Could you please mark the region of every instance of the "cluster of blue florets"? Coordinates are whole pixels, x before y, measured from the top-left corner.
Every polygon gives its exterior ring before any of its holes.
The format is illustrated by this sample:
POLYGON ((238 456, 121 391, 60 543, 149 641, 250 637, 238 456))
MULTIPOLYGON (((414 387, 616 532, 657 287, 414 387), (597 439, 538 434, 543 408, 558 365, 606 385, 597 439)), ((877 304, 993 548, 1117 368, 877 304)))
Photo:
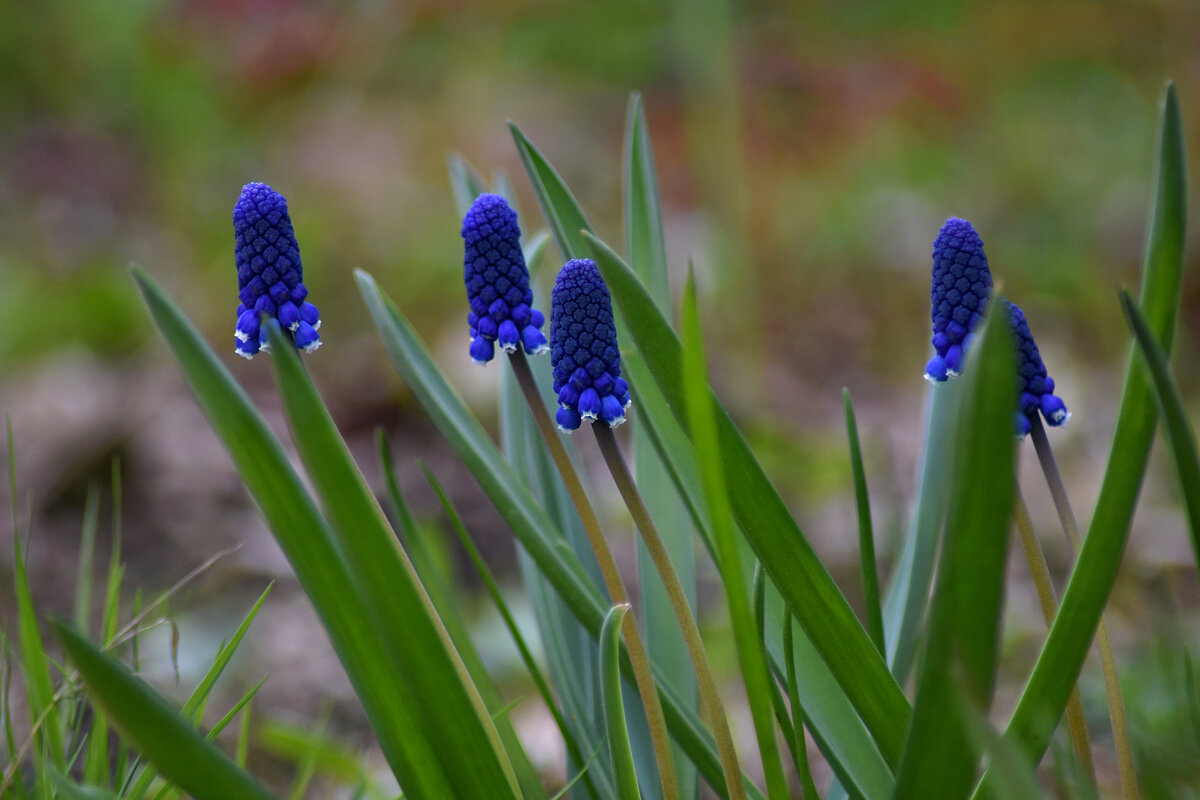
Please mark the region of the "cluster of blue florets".
POLYGON ((1054 395, 1055 383, 1048 374, 1022 311, 1018 306, 1005 300, 1008 324, 1017 344, 1018 378, 1020 395, 1015 419, 1019 436, 1023 437, 1030 432, 1032 419, 1040 412, 1050 426, 1061 426, 1071 417, 1063 401, 1054 395))
POLYGON ((283 328, 291 332, 297 347, 309 353, 322 345, 317 330, 321 324, 318 309, 306 300, 308 292, 302 281, 302 267, 299 249, 284 197, 262 182, 245 185, 234 208, 235 248, 240 303, 235 331, 236 352, 247 358, 268 347, 266 331, 261 323, 264 316, 275 318, 283 328))
POLYGON ((936 354, 927 365, 925 376, 929 381, 940 382, 955 377, 961 370, 970 335, 984 315, 992 286, 992 279, 982 241, 972 225, 964 219, 952 218, 943 225, 934 243, 931 300, 933 335, 932 341, 936 354))
POLYGON ((500 195, 481 194, 463 219, 462 234, 465 244, 464 277, 470 308, 468 319, 471 341, 469 352, 474 362, 482 364, 492 361, 496 342, 507 352, 514 352, 520 346, 533 356, 549 348, 542 330, 544 315, 532 306, 533 300, 528 271, 520 244, 520 232, 516 214, 500 195))
MULTIPOLYGON (((992 289, 992 279, 982 241, 970 222, 952 217, 941 228, 934 244, 931 297, 933 330, 932 342, 936 352, 926 368, 925 378, 934 382, 941 382, 958 375, 975 330, 985 313, 992 289)), ((1054 395, 1055 383, 1048 375, 1021 309, 1005 299, 1006 320, 1017 344, 1020 399, 1015 414, 1017 435, 1023 437, 1030 432, 1033 418, 1040 412, 1051 426, 1063 425, 1070 417, 1062 400, 1054 395)))
POLYGON ((620 377, 619 354, 610 293, 593 261, 585 259, 569 260, 559 272, 552 293, 550 338, 554 388, 560 406, 555 419, 560 430, 571 431, 579 428, 582 421, 599 419, 613 428, 625 421, 625 412, 631 402, 627 382, 620 377))

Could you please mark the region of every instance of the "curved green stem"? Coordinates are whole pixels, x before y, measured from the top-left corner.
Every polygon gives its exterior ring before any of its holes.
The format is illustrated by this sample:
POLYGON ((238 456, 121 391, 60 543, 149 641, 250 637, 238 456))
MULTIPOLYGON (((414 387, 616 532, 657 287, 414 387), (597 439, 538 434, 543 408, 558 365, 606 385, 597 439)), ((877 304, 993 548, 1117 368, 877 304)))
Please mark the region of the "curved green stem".
POLYGON ((725 713, 695 619, 680 581, 671 563, 668 552, 641 496, 618 446, 612 429, 604 424, 593 424, 592 428, 605 461, 641 535, 665 588, 683 633, 696 674, 699 693, 706 709, 720 755, 729 795, 732 800, 742 800, 746 797, 739 764, 725 713))
MULTIPOLYGON (((543 402, 524 352, 519 350, 510 354, 509 360, 536 423, 578 513, 598 563, 607 591, 615 605, 629 604, 629 596, 610 550, 600 528, 598 519, 543 402)), ((644 644, 637 627, 635 615, 626 614, 622 622, 622 629, 639 693, 645 711, 658 766, 660 779, 665 800, 679 800, 680 792, 664 714, 644 644)), ((741 788, 740 773, 732 781, 726 774, 731 793, 741 788)))
MULTIPOLYGON (((1102 614, 1096 630, 1096 643, 1100 656, 1122 787, 1122 796, 1127 800, 1137 800, 1139 793, 1136 771, 1124 702, 1109 634, 1102 614)), ((1071 547, 1072 555, 1079 549, 1081 542, 1078 527, 1041 419, 1036 415, 1031 418, 1031 432, 1036 453, 1051 493, 1062 527, 1071 547)))

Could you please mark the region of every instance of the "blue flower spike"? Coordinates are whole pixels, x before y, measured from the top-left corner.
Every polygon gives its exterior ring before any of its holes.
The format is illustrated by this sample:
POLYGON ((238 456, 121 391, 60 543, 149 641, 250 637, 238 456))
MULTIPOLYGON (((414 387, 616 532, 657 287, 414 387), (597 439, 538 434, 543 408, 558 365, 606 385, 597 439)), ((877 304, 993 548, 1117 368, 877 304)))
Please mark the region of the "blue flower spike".
POLYGON ((569 260, 558 273, 552 293, 550 335, 551 359, 554 381, 553 387, 560 405, 556 418, 558 428, 566 433, 578 429, 583 421, 600 420, 613 428, 625 421, 625 413, 631 403, 627 382, 620 377, 619 352, 610 293, 593 261, 586 259, 569 260))
POLYGON ((931 382, 942 382, 959 375, 973 332, 985 313, 992 287, 992 279, 982 241, 972 225, 964 219, 951 218, 942 226, 934 243, 931 294, 932 342, 937 354, 929 361, 924 377, 931 382))
POLYGON ((1014 416, 1018 438, 1024 438, 1031 430, 1031 422, 1040 412, 1050 426, 1062 426, 1071 417, 1063 401, 1054 394, 1055 382, 1049 377, 1022 310, 1014 304, 1005 300, 1008 324, 1014 336, 1017 348, 1018 378, 1020 396, 1018 402, 1019 407, 1014 416))
POLYGON ((302 267, 299 249, 284 197, 264 183, 250 183, 244 186, 233 211, 235 234, 235 251, 240 303, 235 331, 235 352, 248 359, 268 347, 266 326, 261 324, 264 315, 277 319, 281 327, 291 332, 296 346, 306 352, 312 352, 322 344, 317 332, 321 324, 318 309, 306 300, 308 292, 302 281, 302 267))
POLYGON ((470 307, 468 322, 471 341, 469 354, 476 363, 485 364, 493 359, 497 342, 505 352, 513 353, 521 346, 529 355, 537 355, 550 349, 545 336, 540 330, 545 322, 544 315, 532 306, 533 300, 528 270, 520 244, 520 232, 516 213, 500 195, 483 193, 475 201, 464 218, 461 234, 465 244, 464 277, 470 307))

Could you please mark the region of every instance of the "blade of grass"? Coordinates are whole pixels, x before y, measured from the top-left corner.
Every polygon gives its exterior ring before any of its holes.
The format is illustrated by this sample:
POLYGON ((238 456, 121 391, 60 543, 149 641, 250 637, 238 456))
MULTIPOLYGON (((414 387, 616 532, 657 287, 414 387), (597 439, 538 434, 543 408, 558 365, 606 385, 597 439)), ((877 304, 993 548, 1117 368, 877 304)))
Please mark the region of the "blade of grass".
POLYGON ((135 270, 135 278, 163 336, 170 345, 201 406, 230 456, 317 612, 367 714, 385 757, 407 794, 415 798, 443 798, 455 793, 429 741, 421 734, 412 700, 396 681, 392 669, 378 654, 386 650, 359 585, 351 576, 327 522, 320 515, 278 443, 251 402, 188 321, 147 276, 135 270))
MULTIPOLYGON (((293 438, 355 580, 362 586, 397 679, 412 696, 424 734, 428 737, 459 797, 486 796, 493 798, 522 795, 517 778, 486 707, 408 558, 400 548, 373 494, 360 473, 301 362, 298 353, 275 323, 268 328, 273 350, 271 359, 293 438)), ((525 789, 533 794, 541 789, 540 784, 525 789)))
MULTIPOLYGON (((714 398, 721 450, 724 455, 730 497, 737 522, 798 621, 829 666, 838 683, 871 732, 885 760, 890 764, 898 763, 912 709, 850 607, 813 550, 726 411, 714 398)), ((616 304, 621 308, 636 345, 680 423, 686 428, 686 420, 681 417, 685 405, 681 374, 681 346, 678 338, 636 277, 613 250, 590 234, 584 234, 616 304)))
POLYGON ((750 606, 748 588, 744 582, 723 468, 724 458, 719 445, 714 411, 709 386, 695 293, 694 277, 690 273, 681 311, 684 393, 687 403, 686 411, 696 448, 718 555, 717 563, 724 582, 738 657, 755 730, 769 798, 784 798, 788 796, 787 784, 774 735, 770 697, 770 679, 761 642, 750 606))
POLYGON ((1163 412, 1164 427, 1171 449, 1197 564, 1200 565, 1200 458, 1197 453, 1195 432, 1185 409, 1180 392, 1171 373, 1166 355, 1156 341, 1148 323, 1126 291, 1121 290, 1120 298, 1128 322, 1135 336, 1138 347, 1149 369, 1163 412))
POLYGON ((600 659, 602 682, 602 694, 610 756, 617 782, 618 796, 624 800, 631 800, 640 797, 634 759, 626 725, 624 707, 621 692, 621 676, 619 666, 620 642, 622 620, 631 607, 627 604, 614 606, 605 617, 600 636, 600 659))
MULTIPOLYGON (((631 266, 649 288, 652 296, 663 312, 668 314, 671 304, 660 200, 652 145, 641 97, 633 92, 627 106, 624 140, 623 201, 626 241, 631 266)), ((661 533, 665 547, 690 605, 696 608, 696 572, 692 533, 686 509, 671 489, 671 480, 646 432, 636 420, 630 425, 635 480, 661 533)), ((696 681, 686 650, 686 644, 674 616, 669 597, 643 541, 638 542, 638 562, 642 616, 649 655, 683 698, 697 698, 696 681)), ((683 798, 695 798, 698 792, 697 775, 688 761, 676 755, 675 763, 683 798)), ((624 335, 623 322, 618 322, 618 340, 624 335)), ((584 253, 562 254, 568 257, 581 257, 584 253)))
POLYGON ((17 631, 30 715, 35 725, 41 720, 36 736, 45 746, 52 764, 60 770, 67 768, 61 719, 57 710, 50 670, 50 664, 41 634, 38 629, 36 617, 21 540, 20 530, 15 530, 13 537, 14 592, 17 602, 17 631))
MULTIPOLYGON (((1158 404, 1149 378, 1135 353, 1131 351, 1110 456, 1092 519, 1051 630, 1004 735, 1023 749, 1032 762, 1038 761, 1044 753, 1084 661, 1119 567, 1157 422, 1158 404)), ((1186 145, 1174 86, 1167 86, 1162 108, 1156 191, 1144 264, 1141 309, 1164 352, 1168 354, 1178 315, 1186 224, 1186 145)), ((990 797, 993 779, 987 772, 979 792, 990 797)))
POLYGON ((954 473, 947 512, 945 540, 909 739, 896 780, 896 799, 936 797, 952 800, 967 796, 974 784, 980 753, 970 731, 971 708, 986 714, 994 689, 999 647, 999 625, 1003 602, 1008 529, 1015 485, 1015 442, 1012 432, 1012 416, 1016 403, 1014 346, 1003 317, 988 313, 964 371, 964 400, 959 418, 954 473))
POLYGON ((859 528, 859 551, 864 597, 868 619, 868 630, 872 640, 882 656, 887 657, 880 598, 870 506, 856 420, 848 388, 843 388, 843 399, 854 484, 859 528))
MULTIPOLYGON (((496 448, 479 423, 437 369, 415 331, 368 274, 360 270, 355 273, 360 291, 396 367, 442 434, 462 460, 556 592, 593 638, 598 637, 606 608, 597 587, 552 522, 524 488, 524 483, 496 448)), ((711 737, 694 714, 688 710, 671 688, 659 680, 659 692, 671 734, 679 742, 717 793, 726 797, 720 766, 711 737)))
POLYGON ((200 800, 233 800, 248 799, 269 800, 271 795, 209 742, 205 741, 192 727, 190 723, 144 682, 136 678, 124 665, 105 655, 94 645, 63 621, 55 619, 53 623, 55 634, 71 660, 79 670, 95 702, 103 708, 125 737, 168 779, 200 800))

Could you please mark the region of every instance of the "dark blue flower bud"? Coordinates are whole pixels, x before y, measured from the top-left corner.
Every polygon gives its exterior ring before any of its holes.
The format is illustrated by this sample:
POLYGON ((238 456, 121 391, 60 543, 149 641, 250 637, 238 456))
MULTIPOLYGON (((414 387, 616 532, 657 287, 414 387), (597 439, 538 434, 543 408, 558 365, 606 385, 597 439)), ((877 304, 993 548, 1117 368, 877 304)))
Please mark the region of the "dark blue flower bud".
POLYGON ((1055 383, 1049 376, 1030 331, 1022 309, 1005 299, 1007 321, 1015 339, 1017 354, 1019 405, 1015 418, 1018 436, 1023 438, 1031 430, 1031 420, 1040 412, 1050 426, 1064 425, 1070 416, 1063 401, 1054 395, 1055 383))
POLYGON ((471 341, 469 352, 475 362, 483 364, 493 359, 496 342, 507 352, 515 352, 519 346, 532 356, 549 349, 541 329, 545 316, 531 307, 533 301, 528 271, 520 244, 520 232, 516 214, 500 195, 481 194, 464 217, 461 234, 465 244, 464 277, 470 308, 468 322, 471 341))
POLYGON ((594 262, 586 259, 568 261, 559 272, 552 292, 550 333, 551 359, 555 390, 560 406, 557 416, 558 428, 567 432, 580 428, 581 421, 599 419, 613 428, 625 421, 625 412, 631 402, 627 384, 620 376, 619 353, 610 294, 594 262))
POLYGON ((321 324, 317 308, 306 301, 307 291, 302 281, 301 259, 285 198, 264 183, 251 183, 244 186, 233 211, 235 234, 235 250, 240 302, 235 332, 236 352, 247 358, 268 347, 266 329, 261 323, 262 314, 276 318, 284 329, 291 331, 297 347, 309 353, 322 345, 317 330, 321 324))
POLYGON ((934 243, 931 293, 932 341, 936 353, 927 366, 925 376, 928 381, 939 382, 958 376, 971 335, 985 313, 992 286, 992 280, 982 241, 970 222, 952 217, 942 227, 934 243))

